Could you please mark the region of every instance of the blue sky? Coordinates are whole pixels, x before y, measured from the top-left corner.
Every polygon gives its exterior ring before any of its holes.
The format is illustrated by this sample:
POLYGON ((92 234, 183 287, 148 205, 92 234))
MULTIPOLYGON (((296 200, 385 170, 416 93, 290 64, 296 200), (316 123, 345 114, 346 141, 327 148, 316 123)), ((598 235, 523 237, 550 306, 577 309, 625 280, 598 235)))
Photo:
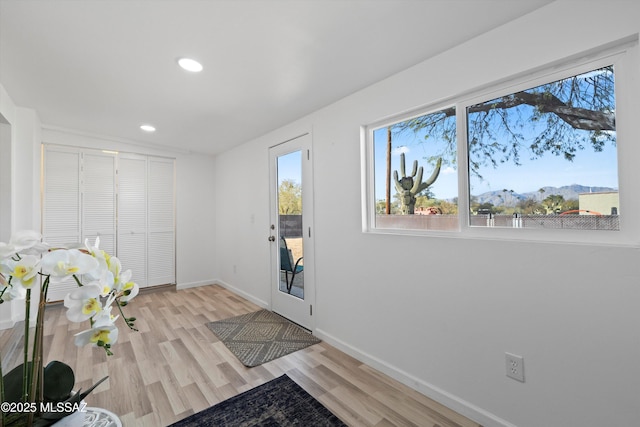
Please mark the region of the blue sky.
MULTIPOLYGON (((516 166, 512 162, 499 165, 497 169, 487 167, 482 170, 484 180, 480 182, 477 178, 472 178, 472 194, 479 194, 489 191, 507 189, 519 193, 535 191, 544 186, 553 186, 557 187, 574 184, 618 188, 617 165, 617 149, 609 143, 604 150, 596 153, 589 147, 577 152, 574 162, 570 162, 561 157, 547 153, 539 159, 531 161, 525 151, 521 152, 521 166, 516 166)), ((433 172, 433 167, 424 158, 436 154, 443 146, 443 142, 430 139, 428 145, 412 134, 407 133, 403 135, 394 135, 392 141, 392 171, 399 170, 400 153, 404 152, 406 159, 406 173, 410 175, 414 159, 418 160, 418 164, 424 168, 424 180, 433 172)), ((375 196, 377 200, 384 199, 386 164, 386 128, 374 131, 375 175, 375 196)), ((449 199, 458 196, 458 181, 457 170, 450 166, 443 166, 439 176, 430 189, 438 199, 449 199)), ((392 196, 396 193, 392 177, 392 196)))
MULTIPOLYGON (((511 190, 517 193, 534 192, 546 186, 560 187, 575 184, 587 186, 618 188, 617 165, 617 149, 611 142, 607 142, 602 152, 595 152, 589 143, 585 143, 585 148, 576 152, 572 162, 546 151, 542 156, 531 161, 532 153, 526 148, 519 148, 520 165, 515 165, 512 160, 494 167, 490 165, 482 165, 477 169, 482 179, 474 175, 470 176, 470 194, 477 195, 491 191, 511 190)), ((613 91, 613 68, 605 67, 527 90, 531 94, 552 94, 577 107, 602 110, 615 109, 615 101, 613 91)), ((528 147, 536 136, 544 133, 549 125, 543 118, 550 113, 540 113, 525 102, 498 114, 492 114, 493 109, 479 110, 468 115, 470 127, 478 132, 478 138, 501 138, 506 133, 508 139, 512 133, 521 133, 521 147, 528 147), (524 117, 529 117, 528 122, 522 122, 524 117)), ((411 174, 413 161, 418 159, 418 164, 424 168, 424 178, 429 177, 434 168, 427 160, 446 152, 446 143, 439 138, 436 130, 425 140, 423 134, 417 135, 410 131, 392 133, 392 171, 399 170, 401 152, 406 156, 406 173, 411 174)), ((375 175, 375 196, 377 200, 385 198, 387 128, 381 128, 374 131, 375 175)), ((437 199, 450 199, 458 196, 458 175, 454 165, 444 164, 439 177, 429 189, 437 199)), ((589 139, 588 131, 574 129, 565 134, 565 138, 575 137, 589 139)), ((441 112, 429 113, 425 118, 439 120, 441 112)), ((499 141, 498 149, 510 146, 510 141, 499 141)), ((482 104, 495 107, 498 98, 482 104)), ((448 126, 455 118, 450 116, 445 119, 448 126)), ((481 145, 493 142, 481 140, 481 145)), ((392 195, 395 190, 392 177, 392 195)))
POLYGON ((288 179, 294 181, 300 184, 301 182, 301 151, 297 151, 284 155, 278 157, 278 186, 283 180, 288 179))

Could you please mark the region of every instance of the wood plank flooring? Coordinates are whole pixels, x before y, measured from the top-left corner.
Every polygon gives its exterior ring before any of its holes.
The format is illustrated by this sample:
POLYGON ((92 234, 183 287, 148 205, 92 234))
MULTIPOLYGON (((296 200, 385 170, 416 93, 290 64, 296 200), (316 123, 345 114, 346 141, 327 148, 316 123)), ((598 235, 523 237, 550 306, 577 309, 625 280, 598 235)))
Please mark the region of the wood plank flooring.
MULTIPOLYGON (((212 285, 176 291, 173 287, 141 293, 125 310, 126 315, 137 317, 136 325, 140 332, 131 332, 119 321, 120 338, 113 348, 114 356, 107 357, 102 349, 74 346, 72 335, 86 328, 88 324, 76 324, 68 321, 62 304, 47 307, 45 327, 45 361, 60 360, 70 365, 76 373, 76 387, 86 389, 105 375, 110 377, 85 399, 90 406, 104 407, 119 415, 125 427, 165 426, 235 395, 264 383, 285 373, 350 426, 480 427, 473 422, 323 342, 254 368, 245 368, 204 324, 208 322, 259 310, 258 306, 217 285, 212 285)), ((0 331, 0 353, 5 357, 22 326, 20 322, 13 330, 0 331)), ((11 351, 11 360, 4 360, 3 369, 19 365, 21 355, 11 351)))

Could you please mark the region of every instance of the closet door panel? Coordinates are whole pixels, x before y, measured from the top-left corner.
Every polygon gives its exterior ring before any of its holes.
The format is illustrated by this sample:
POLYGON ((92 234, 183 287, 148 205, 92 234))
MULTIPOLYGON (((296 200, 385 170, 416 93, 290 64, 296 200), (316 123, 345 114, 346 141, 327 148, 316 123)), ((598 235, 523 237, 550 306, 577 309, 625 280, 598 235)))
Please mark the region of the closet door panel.
MULTIPOLYGON (((61 147, 46 147, 44 151, 43 170, 44 183, 42 228, 43 240, 52 246, 64 247, 77 244, 81 241, 81 204, 80 181, 81 153, 76 149, 68 149, 61 147)), ((49 287, 47 300, 52 301, 62 300, 66 294, 78 286, 72 278, 64 281, 52 283, 49 287)))
POLYGON ((148 286, 146 277, 147 267, 146 235, 143 233, 132 233, 128 234, 119 234, 118 239, 118 258, 121 262, 123 270, 132 270, 132 280, 137 283, 140 287, 144 287, 148 286))
POLYGON ((82 237, 89 240, 90 244, 94 244, 96 237, 100 238, 99 248, 106 251, 111 255, 115 255, 116 231, 116 160, 113 154, 98 152, 84 152, 83 157, 83 175, 82 212, 82 237))
POLYGON ((118 226, 117 253, 124 269, 131 269, 133 273, 133 280, 141 287, 148 287, 147 278, 147 175, 147 157, 123 154, 119 156, 118 165, 118 226))
POLYGON ((175 255, 174 216, 174 161, 170 159, 149 158, 148 205, 148 285, 175 284, 175 255))
POLYGON ((149 273, 148 282, 149 286, 167 284, 175 284, 175 270, 174 266, 175 262, 174 240, 174 236, 173 232, 159 233, 153 233, 149 232, 149 259, 148 263, 149 269, 149 273))
POLYGON ((57 244, 78 242, 81 236, 80 219, 80 152, 57 151, 49 148, 45 152, 44 169, 44 188, 43 207, 44 211, 43 226, 43 232, 45 236, 45 241, 50 242, 54 239, 57 244))

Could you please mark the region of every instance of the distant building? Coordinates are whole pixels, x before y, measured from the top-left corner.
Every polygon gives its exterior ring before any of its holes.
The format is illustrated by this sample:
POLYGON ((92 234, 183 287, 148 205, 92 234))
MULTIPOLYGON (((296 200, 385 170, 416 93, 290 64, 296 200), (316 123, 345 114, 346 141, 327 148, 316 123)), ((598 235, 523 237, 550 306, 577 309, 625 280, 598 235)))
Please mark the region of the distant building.
POLYGON ((415 216, 416 215, 438 215, 443 213, 439 207, 432 206, 430 207, 416 207, 414 211, 415 216))
POLYGON ((616 215, 620 213, 619 208, 619 195, 618 191, 610 191, 606 192, 582 193, 578 194, 579 200, 579 204, 580 214, 590 214, 590 213, 606 215, 616 215))

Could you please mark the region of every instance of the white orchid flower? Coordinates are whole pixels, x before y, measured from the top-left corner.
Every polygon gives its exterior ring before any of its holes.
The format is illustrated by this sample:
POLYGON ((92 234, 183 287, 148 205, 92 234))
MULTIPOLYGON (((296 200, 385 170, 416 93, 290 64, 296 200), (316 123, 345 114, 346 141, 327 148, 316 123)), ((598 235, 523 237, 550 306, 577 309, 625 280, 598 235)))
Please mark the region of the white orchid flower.
POLYGON ((111 316, 110 309, 105 309, 98 315, 94 317, 94 322, 92 328, 79 333, 75 335, 75 344, 78 346, 83 346, 87 344, 90 344, 94 346, 105 346, 105 344, 109 346, 113 345, 118 340, 118 330, 114 323, 117 319, 118 316, 111 316))
MULTIPOLYGON (((131 280, 132 273, 129 269, 116 276, 115 275, 114 286, 117 293, 121 296, 120 301, 127 302, 132 299, 138 294, 139 290, 139 286, 131 280)), ((114 267, 112 271, 121 271, 121 267, 120 262, 116 257, 112 257, 112 263, 111 263, 114 267)))
POLYGON ((15 247, 12 245, 8 244, 4 242, 0 242, 0 259, 3 259, 8 258, 12 256, 16 253, 15 247))
POLYGON ((8 244, 0 243, 0 258, 6 258, 11 257, 18 253, 37 255, 47 251, 49 247, 44 243, 41 242, 42 236, 41 234, 31 230, 16 231, 11 237, 8 244))
POLYGON ((114 287, 118 294, 123 295, 121 299, 124 302, 130 300, 138 294, 138 285, 131 281, 132 272, 128 269, 122 273, 121 264, 118 258, 112 256, 110 265, 111 265, 110 271, 112 271, 114 275, 114 287))
POLYGON ((36 281, 36 276, 39 269, 39 258, 33 255, 24 255, 18 260, 10 259, 6 259, 0 262, 0 272, 5 276, 12 276, 11 283, 14 286, 21 286, 27 289, 31 288, 36 281))
POLYGON ((110 294, 113 289, 114 285, 114 280, 113 275, 110 270, 104 269, 101 273, 100 277, 96 280, 92 281, 90 284, 98 285, 100 287, 101 291, 100 295, 104 297, 110 294))
POLYGON ((120 291, 122 295, 120 299, 121 302, 128 302, 136 296, 137 296, 139 292, 139 288, 138 284, 132 281, 126 281, 121 287, 120 291))
POLYGON ((41 263, 43 273, 62 280, 67 278, 72 275, 78 275, 90 272, 98 267, 98 261, 93 257, 76 249, 70 249, 68 250, 55 250, 48 253, 42 258, 41 263))
POLYGON ((78 288, 66 295, 64 302, 64 306, 68 308, 66 315, 69 320, 75 322, 83 322, 100 313, 103 309, 102 305, 99 299, 101 292, 101 287, 96 284, 90 284, 78 288))
POLYGON ((17 300, 21 300, 26 298, 27 290, 22 286, 16 286, 12 284, 12 285, 0 287, 0 292, 4 301, 17 300))
POLYGON ((95 242, 93 246, 90 245, 88 239, 85 239, 85 247, 86 251, 98 261, 98 268, 92 271, 87 273, 89 280, 101 280, 103 275, 105 271, 109 269, 109 261, 111 257, 108 253, 103 250, 99 249, 100 240, 99 236, 95 238, 95 242))
POLYGON ((118 283, 120 280, 120 276, 122 272, 121 262, 120 261, 117 257, 113 256, 111 256, 107 263, 108 269, 112 272, 114 279, 114 283, 116 288, 118 287, 118 283))

